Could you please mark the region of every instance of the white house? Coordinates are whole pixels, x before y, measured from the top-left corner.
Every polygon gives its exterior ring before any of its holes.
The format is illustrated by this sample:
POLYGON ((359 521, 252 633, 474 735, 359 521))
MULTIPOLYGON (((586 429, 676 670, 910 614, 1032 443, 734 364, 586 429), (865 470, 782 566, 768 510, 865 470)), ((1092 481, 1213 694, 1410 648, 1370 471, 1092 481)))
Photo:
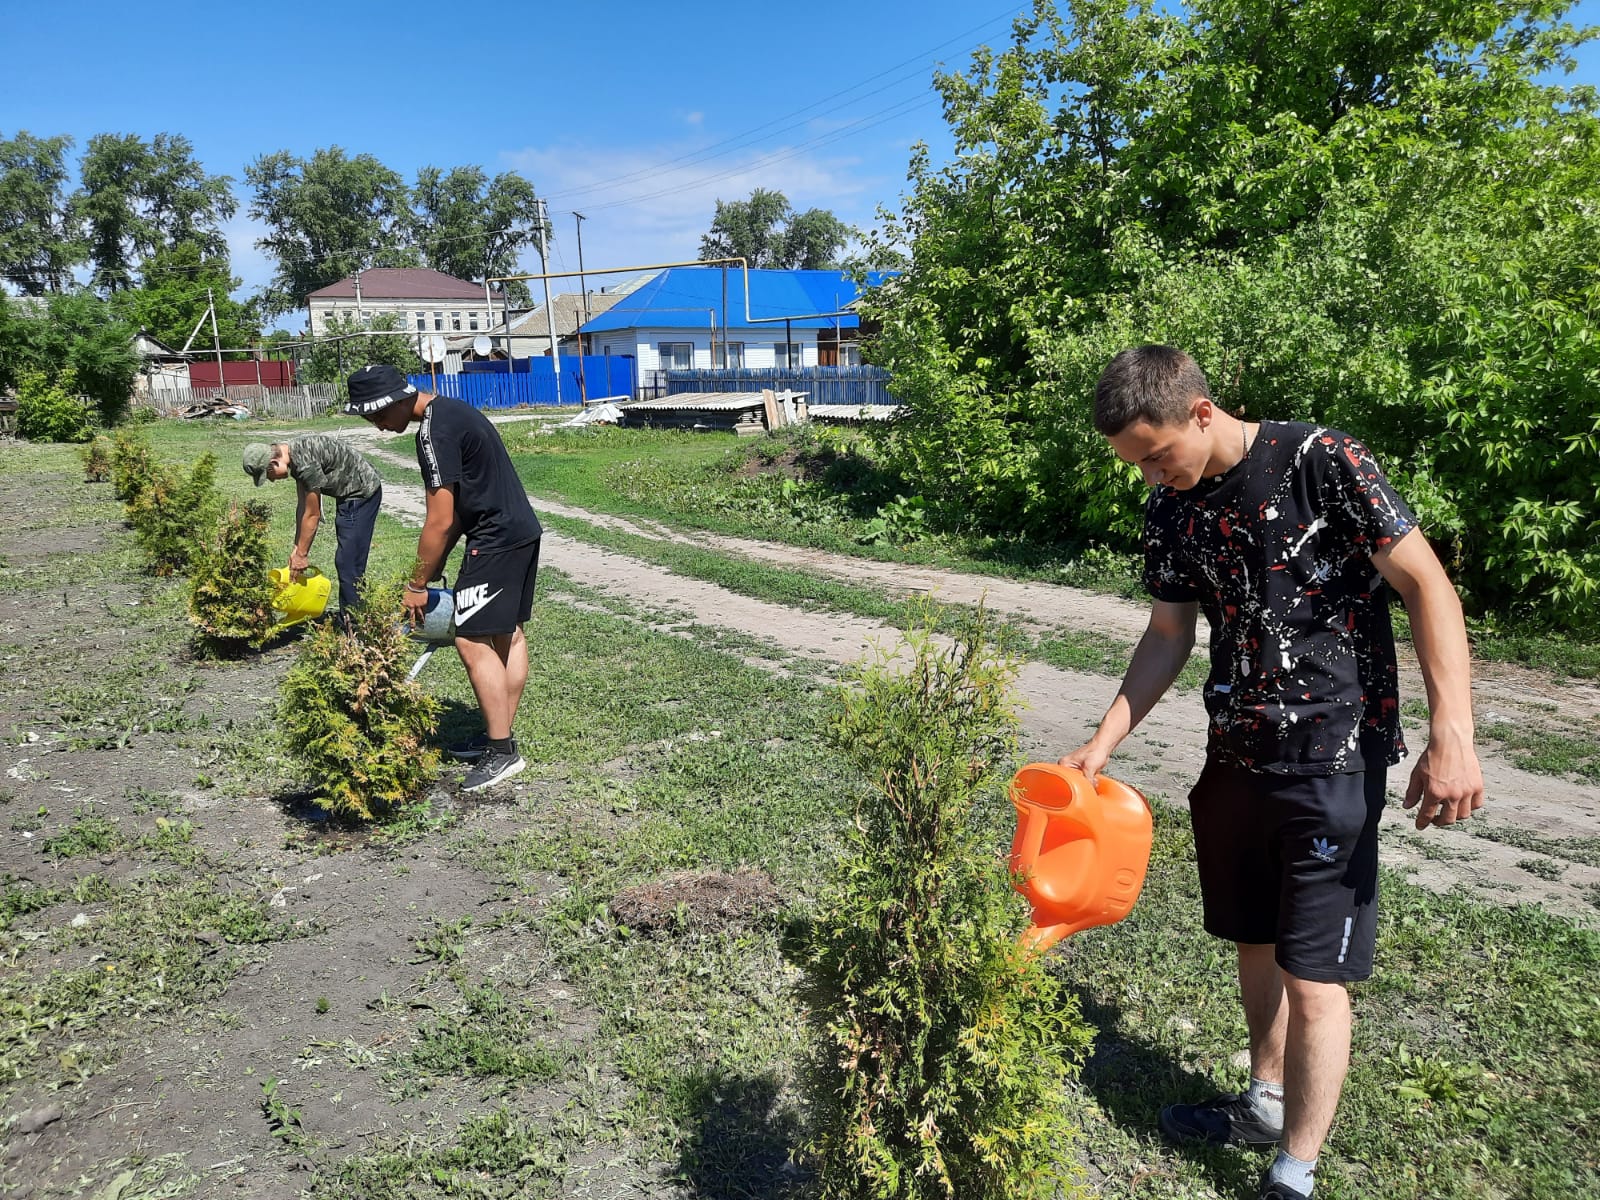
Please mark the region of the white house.
POLYGON ((399 318, 397 327, 413 334, 471 335, 486 331, 498 321, 505 305, 502 293, 427 268, 370 268, 311 293, 308 298, 309 332, 314 336, 324 336, 335 317, 364 326, 377 316, 391 314, 399 318))
POLYGON ((840 271, 749 270, 747 297, 745 272, 708 266, 664 270, 609 309, 581 327, 592 354, 635 355, 641 380, 653 372, 675 369, 774 368, 859 365, 858 320, 848 307, 858 299, 858 287, 840 271))

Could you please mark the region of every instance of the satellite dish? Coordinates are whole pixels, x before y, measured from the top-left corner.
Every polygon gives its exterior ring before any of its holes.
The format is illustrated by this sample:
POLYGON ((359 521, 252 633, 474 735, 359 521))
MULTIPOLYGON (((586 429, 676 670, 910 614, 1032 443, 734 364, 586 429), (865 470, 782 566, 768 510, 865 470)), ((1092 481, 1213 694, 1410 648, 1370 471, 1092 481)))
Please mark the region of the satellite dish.
POLYGON ((431 363, 438 363, 444 361, 447 345, 444 338, 435 334, 421 339, 422 343, 421 351, 424 358, 431 363))
POLYGON ((480 356, 486 356, 490 353, 492 346, 490 338, 481 334, 473 339, 472 346, 474 352, 480 356))

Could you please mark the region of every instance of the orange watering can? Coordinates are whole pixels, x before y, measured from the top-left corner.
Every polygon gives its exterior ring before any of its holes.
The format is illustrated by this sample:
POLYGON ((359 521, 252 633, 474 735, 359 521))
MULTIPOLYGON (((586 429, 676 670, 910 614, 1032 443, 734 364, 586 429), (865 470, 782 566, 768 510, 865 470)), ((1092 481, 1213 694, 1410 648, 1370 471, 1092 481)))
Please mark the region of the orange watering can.
POLYGON ((1114 923, 1126 916, 1138 897, 1147 869, 1154 827, 1148 802, 1137 789, 1100 774, 1094 787, 1080 770, 1037 762, 1020 768, 1012 780, 1010 794, 1019 818, 1010 861, 1017 888, 1032 906, 1033 924, 1022 936, 1022 944, 1041 954, 1063 937, 1094 926, 1114 923))

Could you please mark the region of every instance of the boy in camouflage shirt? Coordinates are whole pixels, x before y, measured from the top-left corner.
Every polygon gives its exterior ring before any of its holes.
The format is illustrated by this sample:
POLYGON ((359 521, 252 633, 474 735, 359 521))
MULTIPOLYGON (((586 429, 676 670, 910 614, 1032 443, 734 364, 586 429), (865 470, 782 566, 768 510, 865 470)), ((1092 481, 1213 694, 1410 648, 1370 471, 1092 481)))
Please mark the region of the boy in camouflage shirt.
POLYGON ((321 497, 325 495, 335 500, 336 563, 341 613, 349 613, 358 602, 358 586, 366 568, 376 520, 381 504, 381 482, 374 468, 345 439, 313 433, 286 443, 248 444, 243 451, 243 469, 258 485, 292 476, 297 484, 296 534, 288 565, 297 580, 308 565, 310 549, 321 520, 321 497))

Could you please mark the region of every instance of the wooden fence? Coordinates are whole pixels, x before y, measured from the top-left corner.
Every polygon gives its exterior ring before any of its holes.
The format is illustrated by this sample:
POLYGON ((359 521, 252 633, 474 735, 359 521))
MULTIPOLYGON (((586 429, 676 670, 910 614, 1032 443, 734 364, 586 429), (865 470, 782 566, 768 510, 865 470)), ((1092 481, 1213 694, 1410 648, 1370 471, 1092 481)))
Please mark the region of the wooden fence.
POLYGON ((231 385, 225 389, 209 388, 161 387, 152 396, 135 396, 132 402, 134 408, 152 408, 162 416, 177 417, 192 406, 210 404, 222 395, 230 403, 248 408, 253 415, 287 418, 309 418, 325 411, 336 403, 335 384, 322 383, 283 388, 274 388, 252 385, 231 385))

